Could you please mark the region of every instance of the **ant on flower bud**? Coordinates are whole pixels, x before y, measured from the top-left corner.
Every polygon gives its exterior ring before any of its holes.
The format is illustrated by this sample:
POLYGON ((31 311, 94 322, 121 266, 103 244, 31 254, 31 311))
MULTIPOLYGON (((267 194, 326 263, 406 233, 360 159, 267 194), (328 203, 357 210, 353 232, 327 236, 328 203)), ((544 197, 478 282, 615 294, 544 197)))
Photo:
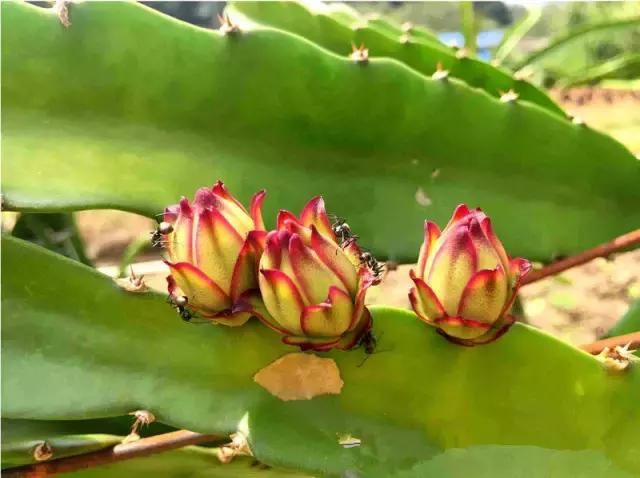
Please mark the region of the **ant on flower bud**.
POLYGON ((164 221, 159 223, 158 227, 150 233, 151 235, 151 245, 155 248, 162 247, 163 243, 163 236, 169 234, 173 232, 173 226, 169 223, 164 221))
POLYGON ((188 303, 188 298, 185 296, 178 296, 174 298, 170 298, 171 303, 176 309, 181 319, 188 322, 194 317, 193 315, 186 307, 188 303))
POLYGON ((332 229, 342 248, 346 247, 355 241, 360 237, 355 235, 348 224, 344 219, 337 216, 330 216, 332 220, 332 229))
POLYGON ((361 263, 367 266, 372 273, 374 278, 375 283, 379 283, 382 278, 382 274, 384 270, 384 265, 379 262, 371 253, 367 251, 363 251, 359 256, 361 263))

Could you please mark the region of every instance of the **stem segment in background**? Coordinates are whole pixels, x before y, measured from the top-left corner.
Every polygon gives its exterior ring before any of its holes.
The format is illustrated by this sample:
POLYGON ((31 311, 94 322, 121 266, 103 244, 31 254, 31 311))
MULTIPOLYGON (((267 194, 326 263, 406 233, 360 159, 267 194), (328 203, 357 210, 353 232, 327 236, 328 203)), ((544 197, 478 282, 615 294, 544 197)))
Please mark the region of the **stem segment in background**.
POLYGON ((221 440, 221 436, 201 434, 186 430, 180 430, 146 438, 134 442, 120 444, 108 449, 70 457, 9 469, 3 470, 2 476, 8 478, 41 478, 63 473, 67 473, 106 464, 113 463, 192 445, 221 440))
POLYGON ((598 257, 606 257, 613 253, 618 252, 636 246, 640 245, 640 229, 628 233, 620 236, 613 240, 595 247, 576 255, 554 262, 545 266, 540 269, 531 271, 523 280, 523 286, 557 274, 569 269, 586 263, 598 257))

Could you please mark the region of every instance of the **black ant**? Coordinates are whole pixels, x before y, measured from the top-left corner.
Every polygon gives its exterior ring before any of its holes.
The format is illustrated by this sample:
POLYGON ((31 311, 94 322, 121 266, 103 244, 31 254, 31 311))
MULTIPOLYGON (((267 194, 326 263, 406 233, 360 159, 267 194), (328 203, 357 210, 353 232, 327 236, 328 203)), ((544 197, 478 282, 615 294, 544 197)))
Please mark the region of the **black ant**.
POLYGON ((151 235, 151 243, 152 247, 157 248, 163 246, 163 236, 164 236, 173 232, 173 226, 169 223, 164 221, 159 223, 158 227, 150 233, 151 235))
POLYGON ((360 255, 360 259, 361 263, 366 265, 369 268, 373 275, 375 283, 380 282, 384 269, 384 265, 379 262, 371 253, 367 251, 363 251, 360 255))
POLYGON ((337 216, 330 216, 332 220, 332 229, 342 248, 346 247, 355 241, 360 237, 354 234, 345 219, 341 218, 337 216))
POLYGON ((378 339, 373 332, 372 329, 368 329, 363 335, 360 339, 356 347, 356 348, 363 347, 365 353, 365 357, 357 367, 363 366, 370 356, 375 353, 378 343, 378 339))
POLYGON ((180 296, 169 299, 172 304, 176 309, 181 319, 187 322, 191 321, 194 316, 191 311, 189 311, 186 307, 188 303, 188 298, 185 296, 180 296))
POLYGON ((373 354, 376 348, 377 344, 377 339, 372 330, 368 329, 363 335, 358 344, 358 347, 362 346, 366 354, 369 355, 373 354))

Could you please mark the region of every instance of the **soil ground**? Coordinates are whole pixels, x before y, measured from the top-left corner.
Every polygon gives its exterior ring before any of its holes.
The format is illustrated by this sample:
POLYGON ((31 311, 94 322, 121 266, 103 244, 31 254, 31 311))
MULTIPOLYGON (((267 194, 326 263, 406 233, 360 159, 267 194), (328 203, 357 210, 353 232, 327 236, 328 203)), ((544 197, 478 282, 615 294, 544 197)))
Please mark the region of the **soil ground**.
MULTIPOLYGON (((551 278, 529 285, 522 289, 522 296, 527 322, 577 344, 591 342, 611 327, 627 309, 631 302, 640 298, 640 249, 617 255, 609 260, 599 259, 551 278)), ((587 87, 566 92, 556 91, 551 94, 572 114, 581 117, 589 126, 609 133, 627 146, 636 155, 640 154, 640 93, 596 90, 587 87)), ((152 221, 143 217, 118 211, 85 211, 77 213, 78 226, 86 244, 88 255, 98 267, 117 264, 126 246, 140 235, 148 235, 155 225, 152 221)), ((404 265, 386 275, 384 282, 370 294, 370 302, 408 307, 407 292, 411 284, 407 274, 412 265, 404 265)), ((139 258, 134 268, 136 272, 146 274, 146 282, 153 287, 164 289, 164 264, 157 262, 160 254, 152 252, 139 258), (144 264, 139 262, 151 260, 156 262, 144 264)), ((13 219, 3 213, 3 228, 9 227, 13 219)), ((106 267, 106 271, 115 272, 115 267, 106 267)))

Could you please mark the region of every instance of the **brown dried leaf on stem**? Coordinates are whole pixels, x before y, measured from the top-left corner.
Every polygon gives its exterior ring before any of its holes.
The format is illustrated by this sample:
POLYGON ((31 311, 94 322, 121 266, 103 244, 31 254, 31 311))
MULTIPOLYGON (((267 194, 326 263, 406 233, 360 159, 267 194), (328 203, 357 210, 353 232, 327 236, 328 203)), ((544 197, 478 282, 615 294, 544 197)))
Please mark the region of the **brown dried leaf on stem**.
POLYGON ((340 376, 339 370, 334 360, 327 358, 321 358, 311 354, 301 353, 290 353, 276 360, 258 372, 254 377, 254 381, 266 389, 273 395, 285 401, 292 400, 307 400, 319 395, 328 394, 340 394, 344 383, 340 376))

